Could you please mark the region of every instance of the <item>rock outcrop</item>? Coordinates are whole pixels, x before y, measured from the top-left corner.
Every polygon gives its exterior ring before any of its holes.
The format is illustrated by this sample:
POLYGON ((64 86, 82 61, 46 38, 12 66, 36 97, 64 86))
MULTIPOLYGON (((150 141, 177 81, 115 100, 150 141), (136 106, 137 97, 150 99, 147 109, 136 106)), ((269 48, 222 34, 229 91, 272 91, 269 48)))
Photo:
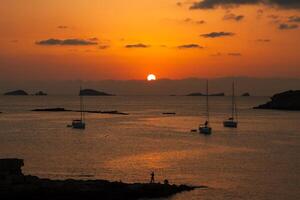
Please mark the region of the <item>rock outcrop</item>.
POLYGON ((114 95, 107 93, 91 89, 83 89, 85 90, 81 90, 79 94, 81 96, 114 96, 114 95))
MULTIPOLYGON (((191 93, 187 95, 185 96, 207 96, 206 94, 200 93, 191 93)), ((225 93, 216 93, 214 94, 209 94, 208 96, 225 96, 225 93)))
POLYGON ((250 93, 246 92, 248 93, 244 93, 240 96, 246 97, 249 97, 250 95, 250 93))
POLYGON ((276 94, 272 97, 271 96, 271 101, 270 101, 265 104, 260 105, 256 107, 253 108, 256 109, 269 109, 288 110, 300 110, 300 90, 293 91, 291 90, 292 91, 287 91, 282 93, 276 94))
POLYGON ((159 199, 168 197, 184 191, 190 191, 199 188, 207 188, 204 186, 196 187, 184 185, 170 185, 166 179, 163 184, 157 183, 137 183, 131 184, 120 182, 112 182, 105 180, 85 180, 87 181, 79 180, 58 180, 42 179, 38 177, 29 175, 23 175, 21 168, 24 165, 23 160, 17 159, 0 159, 0 193, 1 199, 33 199, 60 200, 64 199, 81 200, 92 199, 115 200, 127 200, 148 199, 152 198, 159 199))
POLYGON ((12 91, 5 93, 4 94, 4 95, 13 96, 25 96, 29 94, 23 90, 14 90, 16 91, 12 91))
POLYGON ((40 91, 34 94, 37 96, 47 96, 48 94, 42 91, 40 91))
MULTIPOLYGON (((44 108, 40 109, 34 109, 30 111, 39 112, 82 112, 79 110, 70 110, 63 108, 44 108)), ((85 113, 104 114, 121 115, 130 115, 127 113, 121 112, 116 110, 108 111, 99 111, 95 110, 97 111, 89 110, 83 110, 85 111, 81 111, 85 113)))
POLYGON ((64 108, 47 108, 43 109, 35 109, 30 111, 41 112, 69 112, 73 110, 68 110, 64 108))

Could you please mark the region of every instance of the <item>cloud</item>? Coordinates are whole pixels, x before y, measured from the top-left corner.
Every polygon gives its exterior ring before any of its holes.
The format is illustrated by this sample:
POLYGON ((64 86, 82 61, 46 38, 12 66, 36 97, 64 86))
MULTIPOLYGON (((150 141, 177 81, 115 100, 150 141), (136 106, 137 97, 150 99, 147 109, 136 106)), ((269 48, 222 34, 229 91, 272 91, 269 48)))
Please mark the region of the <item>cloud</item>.
POLYGON ((300 23, 300 17, 298 16, 293 16, 289 17, 289 21, 288 19, 289 22, 300 23))
POLYGON ((185 18, 183 22, 193 24, 202 25, 200 24, 204 24, 207 23, 203 20, 194 20, 190 18, 186 18, 186 20, 185 18))
POLYGON ((298 27, 298 25, 296 24, 289 24, 284 23, 280 24, 278 28, 281 30, 288 30, 297 29, 298 27))
POLYGON ((199 20, 194 22, 197 24, 203 24, 207 23, 203 20, 199 20))
POLYGON ((279 18, 279 16, 277 15, 272 14, 268 16, 270 18, 275 20, 279 18))
POLYGON ((151 46, 140 43, 137 43, 139 44, 130 44, 125 46, 125 48, 148 48, 151 46))
POLYGON ((216 57, 222 56, 222 55, 219 51, 218 53, 212 54, 209 56, 216 57))
POLYGON ((214 38, 223 37, 230 36, 234 36, 235 34, 231 32, 212 32, 207 34, 203 34, 200 36, 207 38, 214 38))
POLYGON ((36 43, 37 45, 52 46, 58 45, 63 46, 82 46, 93 45, 97 45, 98 43, 93 41, 80 39, 66 39, 60 40, 62 39, 56 39, 50 38, 50 39, 38 41, 36 43))
POLYGON ((200 1, 194 2, 190 7, 190 9, 213 9, 219 7, 237 6, 244 5, 248 5, 261 4, 269 6, 275 6, 280 8, 289 9, 300 9, 300 1, 298 0, 202 0, 200 1))
POLYGON ((232 13, 228 13, 230 14, 226 14, 223 18, 223 20, 229 20, 240 21, 244 19, 246 17, 243 15, 236 15, 232 13))
POLYGON ((109 48, 111 46, 107 45, 99 45, 99 47, 97 47, 101 50, 104 50, 109 48))
POLYGON ((96 37, 93 37, 88 39, 91 41, 98 41, 100 40, 96 37))
POLYGON ((56 27, 59 29, 67 29, 69 27, 67 26, 61 25, 56 27))
POLYGON ((268 43, 266 42, 271 42, 271 40, 269 39, 258 39, 255 41, 259 42, 268 43))
POLYGON ((204 47, 197 44, 183 44, 185 45, 181 45, 176 48, 181 49, 201 49, 204 47))
POLYGON ((176 5, 180 7, 184 5, 183 4, 182 2, 177 2, 176 5))
POLYGON ((191 9, 212 9, 221 6, 229 6, 238 5, 251 4, 255 4, 260 2, 260 0, 226 0, 228 1, 220 0, 202 0, 204 1, 194 2, 190 8, 191 9))
POLYGON ((242 54, 240 53, 228 53, 229 56, 242 56, 242 54))

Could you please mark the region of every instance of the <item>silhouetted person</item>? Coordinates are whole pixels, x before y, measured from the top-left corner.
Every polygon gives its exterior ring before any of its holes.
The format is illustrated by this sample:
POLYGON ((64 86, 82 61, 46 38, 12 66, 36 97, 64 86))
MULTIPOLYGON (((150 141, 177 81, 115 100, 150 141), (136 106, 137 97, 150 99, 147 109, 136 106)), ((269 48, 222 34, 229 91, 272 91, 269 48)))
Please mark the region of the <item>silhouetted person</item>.
POLYGON ((150 183, 154 183, 155 181, 154 177, 155 175, 153 171, 150 175, 151 175, 151 178, 150 183))
POLYGON ((206 120, 204 125, 207 127, 208 125, 208 121, 206 120))

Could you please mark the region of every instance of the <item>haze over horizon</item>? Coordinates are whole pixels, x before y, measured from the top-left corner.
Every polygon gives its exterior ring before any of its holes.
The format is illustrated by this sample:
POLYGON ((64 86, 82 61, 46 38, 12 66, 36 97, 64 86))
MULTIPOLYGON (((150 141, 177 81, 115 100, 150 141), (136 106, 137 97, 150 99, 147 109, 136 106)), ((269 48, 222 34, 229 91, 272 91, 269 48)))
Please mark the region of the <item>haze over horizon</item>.
MULTIPOLYGON (((29 80, 10 81, 0 80, 0 94, 13 90, 22 89, 32 94, 40 90, 42 90, 52 95, 77 95, 78 93, 79 87, 94 89, 117 95, 185 95, 190 93, 199 92, 205 93, 206 79, 196 78, 188 78, 184 79, 173 80, 169 79, 160 79, 151 82, 144 80, 100 80, 96 81, 82 80, 57 80, 27 81, 29 80)), ((231 87, 232 81, 236 81, 237 93, 239 95, 248 92, 254 96, 270 96, 276 93, 285 91, 286 90, 297 90, 300 86, 300 78, 268 78, 234 77, 222 77, 220 78, 213 78, 209 79, 209 83, 210 93, 216 93, 223 92, 227 95, 231 95, 231 87)))

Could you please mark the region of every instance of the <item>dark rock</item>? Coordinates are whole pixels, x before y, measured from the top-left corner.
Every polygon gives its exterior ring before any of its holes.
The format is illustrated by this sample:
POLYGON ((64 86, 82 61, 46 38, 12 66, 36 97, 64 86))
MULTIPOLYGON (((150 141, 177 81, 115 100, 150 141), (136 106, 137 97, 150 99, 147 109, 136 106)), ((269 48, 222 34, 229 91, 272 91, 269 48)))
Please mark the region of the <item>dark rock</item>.
MULTIPOLYGON (((65 180, 58 180, 42 179, 35 176, 28 175, 24 175, 22 173, 13 173, 12 177, 19 180, 17 182, 0 180, 0 193, 1 199, 37 199, 56 200, 69 199, 78 200, 93 199, 116 200, 131 200, 155 198, 156 199, 166 198, 181 192, 193 190, 197 188, 208 188, 204 186, 197 187, 184 185, 172 185, 165 179, 164 184, 154 183, 137 183, 131 184, 120 182, 112 182, 105 180, 71 180, 73 179, 65 180)), ((0 166, 4 166, 2 171, 8 171, 18 169, 20 172, 23 165, 23 160, 15 159, 0 159, 0 166)))
POLYGON ((49 94, 42 92, 44 91, 40 91, 34 94, 37 96, 47 96, 49 94))
POLYGON ((204 94, 200 93, 191 93, 187 95, 185 96, 206 96, 204 94))
POLYGON ((3 175, 3 174, 10 175, 22 175, 21 167, 24 166, 24 161, 21 159, 11 158, 8 158, 4 159, 0 159, 0 174, 3 175))
POLYGON ((161 114, 165 115, 176 115, 176 113, 174 112, 165 112, 161 114))
POLYGON ((72 110, 67 110, 64 108, 48 108, 44 109, 35 109, 30 111, 41 112, 69 112, 72 110))
POLYGON ((83 89, 85 90, 81 90, 79 94, 81 96, 114 96, 114 95, 107 93, 91 89, 83 89))
POLYGON ((249 97, 250 95, 250 93, 245 93, 240 96, 246 97, 249 97))
POLYGON ((216 93, 215 94, 211 94, 208 96, 225 96, 225 93, 216 93))
POLYGON ((271 96, 271 101, 270 101, 265 104, 260 105, 256 107, 253 108, 256 109, 269 109, 288 110, 300 110, 300 90, 294 91, 290 90, 292 91, 287 91, 282 93, 276 94, 272 97, 271 96))
POLYGON ((100 111, 101 114, 110 114, 123 115, 130 115, 127 113, 120 112, 118 111, 100 111))
MULTIPOLYGON (((63 108, 47 108, 43 109, 34 109, 30 111, 39 112, 82 112, 79 110, 70 110, 63 108)), ((82 111, 86 113, 102 114, 106 114, 121 115, 129 115, 128 113, 120 112, 115 110, 113 111, 96 111, 84 110, 86 111, 82 111)))
MULTIPOLYGON (((206 94, 200 93, 193 93, 186 95, 187 96, 208 96, 206 94)), ((209 94, 209 96, 225 96, 225 93, 216 93, 214 94, 209 94)))
POLYGON ((25 96, 29 94, 23 90, 14 90, 16 91, 11 91, 4 94, 4 95, 17 96, 25 96))

